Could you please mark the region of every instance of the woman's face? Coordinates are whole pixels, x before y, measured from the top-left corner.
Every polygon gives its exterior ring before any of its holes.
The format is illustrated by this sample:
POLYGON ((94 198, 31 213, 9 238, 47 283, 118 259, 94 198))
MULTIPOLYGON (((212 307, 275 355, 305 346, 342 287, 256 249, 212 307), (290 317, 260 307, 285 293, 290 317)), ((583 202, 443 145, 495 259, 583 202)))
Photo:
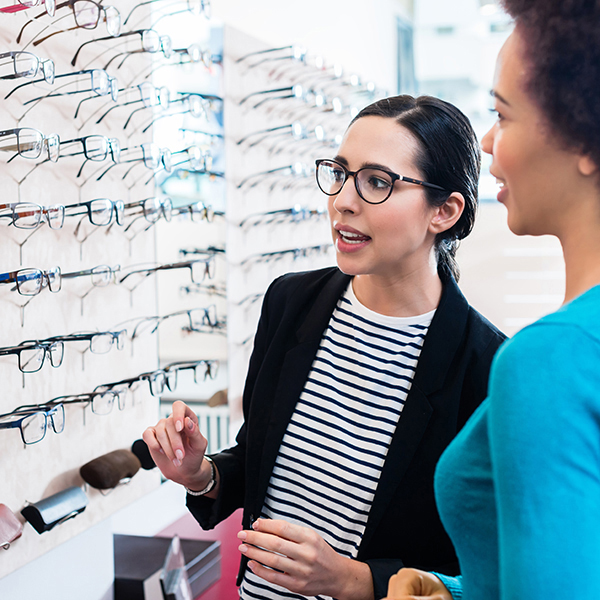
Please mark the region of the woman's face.
POLYGON ((560 234, 568 204, 567 200, 573 192, 574 178, 577 174, 577 154, 564 149, 552 135, 541 111, 527 93, 527 70, 522 55, 522 41, 517 28, 507 40, 498 57, 493 90, 494 106, 499 118, 482 140, 482 149, 492 155, 491 173, 502 186, 497 198, 507 208, 509 229, 519 235, 560 234))
MULTIPOLYGON (((338 265, 343 272, 352 275, 376 275, 395 280, 421 269, 432 267, 435 234, 428 229, 436 209, 428 206, 422 186, 400 181, 395 183, 391 196, 382 204, 372 205, 365 202, 357 193, 354 183, 354 178, 350 176, 339 193, 329 197, 328 209, 338 265)), ((378 167, 402 175, 423 180, 423 174, 414 166, 414 158, 419 148, 416 140, 410 132, 392 119, 375 116, 368 116, 359 119, 347 130, 336 159, 352 172, 366 166, 378 167)))

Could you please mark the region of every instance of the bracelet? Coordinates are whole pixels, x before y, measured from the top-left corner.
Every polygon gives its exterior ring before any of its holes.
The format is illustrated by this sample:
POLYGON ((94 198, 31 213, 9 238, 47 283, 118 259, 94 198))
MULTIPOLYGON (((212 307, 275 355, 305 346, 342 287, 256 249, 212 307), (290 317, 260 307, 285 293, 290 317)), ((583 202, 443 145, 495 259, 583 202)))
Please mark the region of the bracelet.
POLYGON ((199 491, 195 491, 185 488, 188 495, 195 496, 202 496, 208 493, 214 489, 217 483, 216 478, 216 471, 213 460, 209 457, 205 455, 204 458, 209 462, 211 469, 211 479, 207 486, 203 490, 199 491))

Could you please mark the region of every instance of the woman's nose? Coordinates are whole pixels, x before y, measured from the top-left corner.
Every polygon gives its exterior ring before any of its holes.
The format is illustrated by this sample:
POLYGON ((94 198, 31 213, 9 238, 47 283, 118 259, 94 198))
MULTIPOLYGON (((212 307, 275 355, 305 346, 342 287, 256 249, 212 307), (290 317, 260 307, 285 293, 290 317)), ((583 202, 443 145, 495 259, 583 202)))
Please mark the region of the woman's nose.
POLYGON ((488 131, 484 136, 481 141, 481 148, 484 152, 488 154, 492 154, 493 147, 493 143, 495 132, 496 124, 494 124, 488 131))
POLYGON ((357 213, 360 209, 362 201, 357 192, 353 176, 349 176, 339 193, 336 195, 331 197, 333 201, 333 206, 339 213, 348 212, 357 213))

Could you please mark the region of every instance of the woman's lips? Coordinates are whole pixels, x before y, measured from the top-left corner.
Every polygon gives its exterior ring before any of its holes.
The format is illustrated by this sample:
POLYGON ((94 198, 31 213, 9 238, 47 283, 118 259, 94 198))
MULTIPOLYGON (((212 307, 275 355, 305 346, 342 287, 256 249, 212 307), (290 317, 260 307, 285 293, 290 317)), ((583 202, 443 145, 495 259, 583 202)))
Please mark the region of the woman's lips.
POLYGON ((336 243, 336 248, 341 252, 353 252, 365 247, 371 240, 372 238, 354 229, 345 227, 337 227, 336 230, 337 234, 336 243))
POLYGON ((497 184, 499 185, 499 190, 497 195, 497 199, 501 204, 505 200, 507 195, 509 191, 504 182, 497 180, 497 184))

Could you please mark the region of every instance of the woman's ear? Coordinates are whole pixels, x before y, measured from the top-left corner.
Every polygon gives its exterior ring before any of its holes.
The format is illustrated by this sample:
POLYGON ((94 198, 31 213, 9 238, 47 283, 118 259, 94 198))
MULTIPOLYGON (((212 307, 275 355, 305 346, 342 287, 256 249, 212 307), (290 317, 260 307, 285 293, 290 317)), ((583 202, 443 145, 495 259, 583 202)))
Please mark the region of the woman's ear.
POLYGON ((598 167, 594 161, 587 155, 582 155, 578 160, 578 168, 580 173, 585 176, 589 176, 594 174, 598 172, 598 167))
POLYGON ((444 204, 436 208, 431 220, 429 228, 431 232, 436 234, 449 230, 458 221, 463 212, 465 205, 465 201, 463 195, 458 192, 453 192, 448 198, 444 204))

